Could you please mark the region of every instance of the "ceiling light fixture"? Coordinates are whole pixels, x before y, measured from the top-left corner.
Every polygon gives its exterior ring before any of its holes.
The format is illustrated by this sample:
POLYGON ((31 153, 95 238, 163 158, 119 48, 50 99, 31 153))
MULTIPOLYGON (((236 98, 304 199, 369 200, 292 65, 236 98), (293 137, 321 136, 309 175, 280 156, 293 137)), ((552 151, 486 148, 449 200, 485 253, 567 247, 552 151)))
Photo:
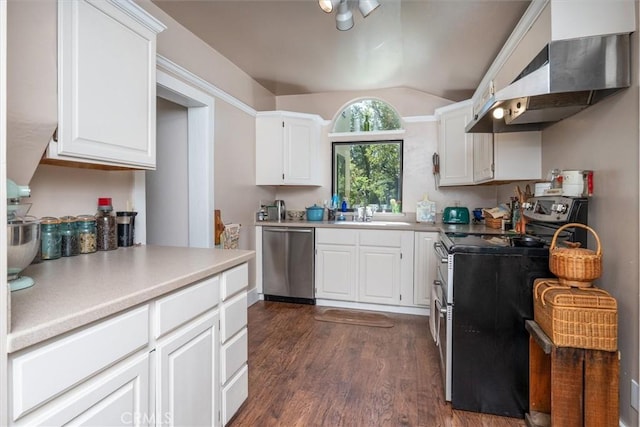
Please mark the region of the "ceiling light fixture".
POLYGON ((342 31, 346 31, 352 28, 354 24, 353 15, 347 4, 347 0, 341 0, 338 6, 336 17, 336 26, 338 30, 342 31))
POLYGON ((379 3, 377 0, 359 0, 358 2, 358 6, 361 14, 365 18, 372 12, 381 5, 379 3))
MULTIPOLYGON (((348 4, 353 0, 318 0, 318 4, 323 11, 327 13, 331 13, 336 9, 336 28, 341 31, 346 31, 352 28, 354 24, 353 14, 348 4)), ((358 0, 358 8, 363 17, 365 18, 381 5, 377 0, 358 0)))
POLYGON ((340 0, 319 0, 318 2, 320 7, 323 11, 327 13, 331 13, 340 2, 340 0))

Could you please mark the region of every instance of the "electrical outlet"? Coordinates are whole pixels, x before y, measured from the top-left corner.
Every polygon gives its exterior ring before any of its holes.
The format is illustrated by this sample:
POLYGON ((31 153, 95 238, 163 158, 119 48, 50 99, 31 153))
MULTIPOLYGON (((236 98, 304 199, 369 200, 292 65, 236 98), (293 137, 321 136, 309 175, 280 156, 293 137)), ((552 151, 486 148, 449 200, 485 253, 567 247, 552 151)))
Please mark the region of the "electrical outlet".
POLYGON ((635 380, 631 380, 631 406, 637 411, 639 411, 640 404, 639 389, 639 384, 635 380))

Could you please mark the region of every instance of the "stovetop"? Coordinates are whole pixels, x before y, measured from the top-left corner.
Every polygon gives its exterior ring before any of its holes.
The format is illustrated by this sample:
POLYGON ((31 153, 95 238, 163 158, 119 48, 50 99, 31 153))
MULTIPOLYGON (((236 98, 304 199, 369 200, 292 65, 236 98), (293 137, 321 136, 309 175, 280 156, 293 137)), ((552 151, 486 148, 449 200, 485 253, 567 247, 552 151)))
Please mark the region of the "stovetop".
POLYGON ((541 238, 545 241, 545 245, 541 247, 530 247, 516 246, 511 237, 517 236, 512 233, 501 235, 492 234, 488 235, 482 235, 458 233, 445 233, 441 238, 446 251, 450 253, 462 252, 469 253, 548 253, 549 249, 549 241, 552 239, 541 238))

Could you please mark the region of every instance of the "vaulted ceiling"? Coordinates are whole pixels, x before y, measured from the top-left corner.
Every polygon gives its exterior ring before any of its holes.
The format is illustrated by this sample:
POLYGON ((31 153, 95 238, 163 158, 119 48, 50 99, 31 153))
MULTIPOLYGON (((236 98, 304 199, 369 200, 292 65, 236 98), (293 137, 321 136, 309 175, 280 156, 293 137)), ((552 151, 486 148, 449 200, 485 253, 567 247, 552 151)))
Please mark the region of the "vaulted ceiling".
POLYGON ((520 0, 378 0, 382 5, 365 19, 358 11, 355 0, 348 0, 353 12, 355 26, 346 32, 336 30, 335 15, 324 13, 315 0, 154 0, 155 4, 251 76, 275 95, 286 95, 349 90, 365 90, 398 87, 412 88, 452 100, 468 99, 531 1, 520 0))

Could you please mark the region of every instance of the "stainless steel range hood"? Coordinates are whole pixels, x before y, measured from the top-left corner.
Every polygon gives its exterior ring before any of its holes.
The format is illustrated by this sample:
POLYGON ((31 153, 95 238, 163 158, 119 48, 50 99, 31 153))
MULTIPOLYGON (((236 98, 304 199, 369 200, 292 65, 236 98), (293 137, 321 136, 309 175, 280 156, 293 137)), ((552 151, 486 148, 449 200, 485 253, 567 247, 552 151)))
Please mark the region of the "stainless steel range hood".
POLYGON ((475 133, 492 133, 540 130, 549 125, 572 115, 599 101, 608 95, 630 86, 630 34, 622 34, 553 41, 546 46, 520 74, 512 84, 494 94, 474 116, 473 120, 466 126, 466 132, 475 133), (504 118, 496 119, 493 114, 496 109, 504 109, 504 118))

